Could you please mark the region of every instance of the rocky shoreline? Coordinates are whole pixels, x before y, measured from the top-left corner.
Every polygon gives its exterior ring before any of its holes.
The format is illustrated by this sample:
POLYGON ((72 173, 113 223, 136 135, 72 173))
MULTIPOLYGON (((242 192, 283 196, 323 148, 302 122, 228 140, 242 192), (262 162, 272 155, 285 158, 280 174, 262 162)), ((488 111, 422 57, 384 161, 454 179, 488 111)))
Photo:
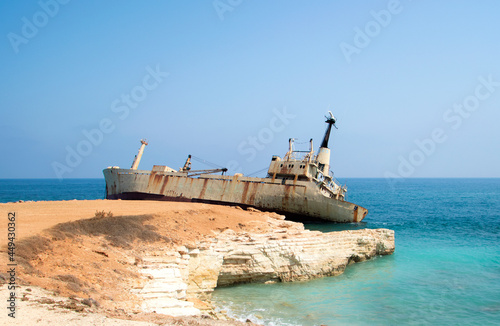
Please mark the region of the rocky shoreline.
MULTIPOLYGON (((209 319, 227 319, 210 304, 210 295, 217 286, 226 286, 243 283, 291 282, 341 274, 349 264, 394 253, 394 231, 385 229, 368 229, 325 233, 305 230, 303 224, 285 220, 281 215, 253 210, 245 211, 235 207, 225 207, 202 204, 114 201, 97 201, 55 202, 62 217, 39 232, 35 230, 19 242, 20 281, 29 286, 39 286, 62 296, 91 300, 96 303, 83 309, 113 317, 164 324, 171 322, 157 317, 162 315, 182 318, 200 318, 200 325, 209 319), (101 211, 109 213, 77 220, 67 214, 82 205, 86 207, 107 207, 101 211), (148 214, 123 216, 122 211, 148 214)), ((34 218, 50 204, 24 203, 20 204, 0 204, 0 210, 31 211, 34 218)))

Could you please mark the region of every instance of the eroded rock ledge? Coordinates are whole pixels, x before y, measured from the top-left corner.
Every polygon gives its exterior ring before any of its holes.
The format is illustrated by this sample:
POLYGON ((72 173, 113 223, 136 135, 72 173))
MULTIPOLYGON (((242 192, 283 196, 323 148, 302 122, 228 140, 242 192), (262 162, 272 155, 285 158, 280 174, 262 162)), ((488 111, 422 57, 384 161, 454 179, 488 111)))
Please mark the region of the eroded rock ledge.
POLYGON ((193 300, 209 300, 211 292, 218 286, 226 286, 240 283, 261 282, 284 282, 301 281, 321 277, 341 274, 349 264, 366 260, 376 256, 392 254, 395 250, 394 231, 386 229, 368 229, 327 233, 305 230, 303 224, 283 220, 283 216, 275 214, 268 214, 268 222, 272 227, 265 233, 238 232, 230 229, 224 230, 211 239, 171 249, 152 251, 145 255, 139 265, 141 273, 150 279, 145 285, 136 288, 131 291, 143 299, 142 308, 144 312, 156 312, 175 316, 184 315, 195 315, 201 312, 194 307, 193 300))

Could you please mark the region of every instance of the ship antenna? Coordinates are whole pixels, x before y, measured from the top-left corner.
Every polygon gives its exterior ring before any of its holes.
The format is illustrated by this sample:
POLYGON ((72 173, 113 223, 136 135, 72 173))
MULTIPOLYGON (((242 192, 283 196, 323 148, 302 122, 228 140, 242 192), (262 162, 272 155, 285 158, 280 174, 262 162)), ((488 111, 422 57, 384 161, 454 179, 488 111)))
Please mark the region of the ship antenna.
POLYGON ((328 148, 328 143, 331 131, 331 127, 333 126, 337 129, 338 129, 335 124, 336 123, 336 119, 333 115, 331 111, 328 111, 329 115, 330 116, 325 116, 326 120, 327 121, 325 121, 328 125, 321 147, 326 148, 328 148))

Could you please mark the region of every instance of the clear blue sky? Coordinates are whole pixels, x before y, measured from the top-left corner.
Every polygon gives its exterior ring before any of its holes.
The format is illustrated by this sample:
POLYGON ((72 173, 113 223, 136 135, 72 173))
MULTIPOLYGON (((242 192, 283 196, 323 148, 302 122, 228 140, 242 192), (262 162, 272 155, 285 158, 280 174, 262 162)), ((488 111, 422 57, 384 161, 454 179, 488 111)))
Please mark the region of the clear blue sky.
MULTIPOLYGON (((331 138, 332 168, 338 177, 500 177, 500 25, 498 1, 272 1, 84 1, 43 0, 39 1, 2 1, 0 5, 0 72, 0 131, 1 143, 0 178, 56 178, 102 177, 102 168, 113 165, 129 168, 143 138, 149 141, 140 168, 149 169, 156 163, 178 168, 189 154, 248 174, 267 167, 272 155, 285 155, 290 136, 306 143, 312 136, 317 150, 325 129, 324 116, 330 109, 339 120, 331 138)), ((307 149, 308 144, 297 144, 298 149, 307 149)))

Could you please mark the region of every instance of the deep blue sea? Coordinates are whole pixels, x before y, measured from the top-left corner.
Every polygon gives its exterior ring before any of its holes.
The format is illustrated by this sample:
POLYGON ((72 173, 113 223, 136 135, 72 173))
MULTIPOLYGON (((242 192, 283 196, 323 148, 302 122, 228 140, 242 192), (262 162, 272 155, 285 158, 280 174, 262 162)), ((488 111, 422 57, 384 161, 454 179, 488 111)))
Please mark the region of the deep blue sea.
POLYGON ((104 199, 106 194, 105 191, 105 183, 104 179, 65 179, 61 180, 55 179, 0 179, 0 203, 13 202, 21 200, 25 201, 69 200, 75 199, 80 200, 89 199, 104 199))
MULTIPOLYGON (((361 224, 306 224, 309 229, 328 231, 368 228, 388 228, 396 231, 396 252, 390 256, 379 257, 373 260, 348 266, 344 274, 306 282, 269 284, 253 284, 217 289, 212 300, 231 315, 243 321, 247 319, 267 325, 500 325, 500 179, 408 179, 392 187, 383 179, 346 179, 349 191, 348 200, 368 208, 370 213, 361 224)), ((104 179, 75 179, 68 180, 0 180, 0 202, 24 200, 104 199, 104 179)))

